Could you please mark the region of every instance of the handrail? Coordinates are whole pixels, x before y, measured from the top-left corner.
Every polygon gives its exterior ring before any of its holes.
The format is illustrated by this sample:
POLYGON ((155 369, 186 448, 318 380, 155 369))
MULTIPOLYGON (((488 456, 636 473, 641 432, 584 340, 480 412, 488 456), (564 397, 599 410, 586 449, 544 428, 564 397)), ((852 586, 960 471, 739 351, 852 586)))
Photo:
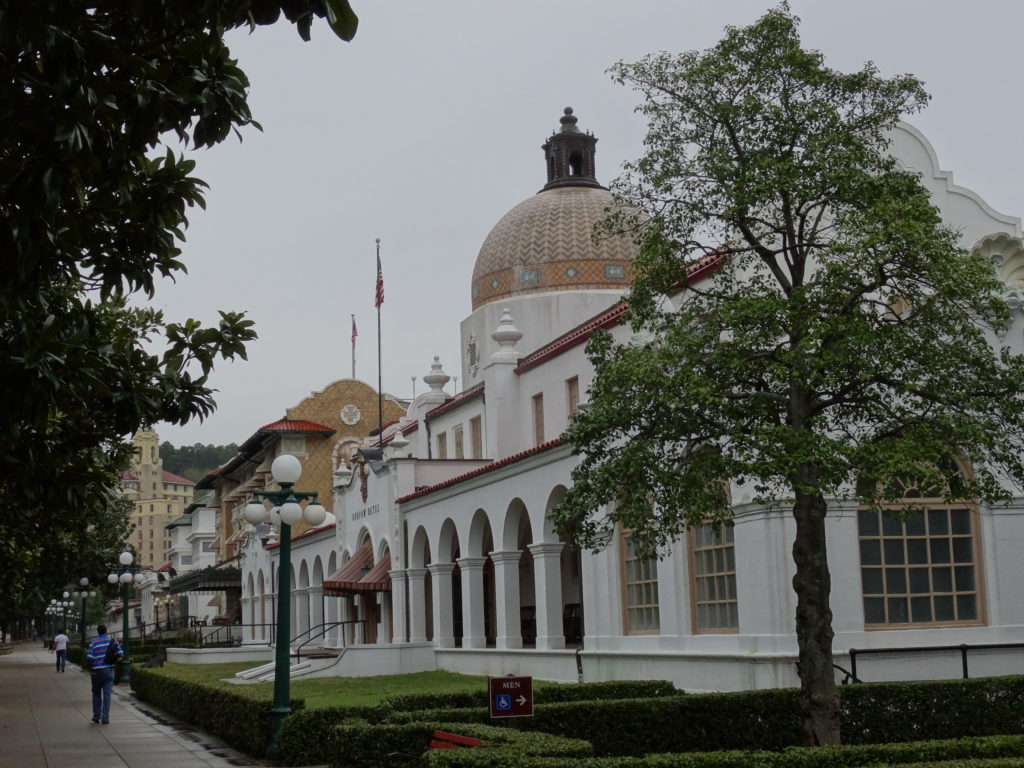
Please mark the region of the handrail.
POLYGON ((833 668, 839 670, 845 675, 841 683, 843 686, 852 682, 856 683, 863 682, 856 678, 853 672, 848 670, 837 664, 833 663, 833 668))
MULTIPOLYGON (((325 635, 328 630, 340 626, 348 624, 355 624, 366 623, 363 618, 358 620, 348 620, 333 622, 324 622, 309 628, 292 639, 290 646, 303 635, 312 633, 314 629, 322 630, 316 634, 311 636, 294 650, 293 654, 297 659, 301 654, 302 649, 316 638, 325 635)), ((342 632, 342 644, 345 648, 345 636, 342 632)))
MULTIPOLYGON (((211 646, 223 646, 229 644, 234 645, 236 641, 236 633, 238 642, 243 642, 245 628, 270 628, 270 640, 266 645, 274 645, 275 624, 267 623, 261 624, 244 624, 202 625, 198 624, 185 628, 185 637, 189 646, 200 648, 211 646), (227 641, 222 638, 227 631, 227 641)), ((258 644, 262 645, 265 641, 260 640, 258 644)))
POLYGON ((857 656, 871 654, 918 653, 959 651, 961 655, 962 679, 969 679, 968 666, 968 652, 972 650, 991 650, 1007 648, 1024 648, 1024 643, 984 643, 982 644, 967 644, 951 645, 895 647, 860 649, 851 648, 849 652, 852 678, 854 682, 863 682, 857 678, 857 656))

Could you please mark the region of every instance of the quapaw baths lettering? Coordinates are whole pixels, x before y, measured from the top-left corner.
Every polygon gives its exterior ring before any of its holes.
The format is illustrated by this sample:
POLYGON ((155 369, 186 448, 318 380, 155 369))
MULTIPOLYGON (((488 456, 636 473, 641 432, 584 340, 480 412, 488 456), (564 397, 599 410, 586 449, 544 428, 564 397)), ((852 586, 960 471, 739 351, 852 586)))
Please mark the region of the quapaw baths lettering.
POLYGON ((374 504, 362 509, 358 510, 352 514, 352 520, 355 521, 363 519, 369 516, 378 514, 380 510, 379 504, 374 504))

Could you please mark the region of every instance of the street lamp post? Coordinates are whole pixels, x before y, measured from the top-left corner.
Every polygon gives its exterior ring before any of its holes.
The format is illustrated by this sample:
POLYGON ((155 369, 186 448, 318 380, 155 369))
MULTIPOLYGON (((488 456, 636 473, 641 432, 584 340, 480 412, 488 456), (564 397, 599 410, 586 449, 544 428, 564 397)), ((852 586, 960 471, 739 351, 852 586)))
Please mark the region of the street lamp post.
POLYGON ((59 603, 63 608, 62 628, 62 632, 66 634, 67 630, 67 611, 71 604, 70 597, 70 593, 67 591, 63 591, 62 596, 63 600, 59 603))
POLYGON ((108 583, 113 584, 121 583, 122 587, 123 615, 123 649, 121 683, 128 683, 130 679, 130 646, 129 609, 130 589, 133 584, 139 584, 145 579, 139 571, 140 566, 132 566, 133 557, 132 552, 125 550, 119 556, 119 566, 108 575, 108 583))
POLYGON ((72 593, 74 597, 81 597, 80 637, 80 647, 84 649, 86 646, 86 628, 87 598, 95 596, 95 590, 88 590, 89 580, 86 576, 79 579, 79 584, 82 588, 80 592, 76 592, 72 593))
POLYGON ((320 525, 326 517, 326 510, 318 501, 316 492, 294 491, 294 485, 301 476, 302 468, 298 458, 288 454, 282 454, 275 458, 271 467, 272 478, 280 487, 280 491, 254 491, 252 498, 245 508, 243 517, 254 526, 267 521, 269 515, 264 502, 269 501, 274 507, 269 513, 271 521, 278 516, 280 520, 280 537, 278 571, 278 598, 275 658, 274 698, 271 717, 271 732, 266 754, 269 759, 278 759, 278 734, 284 719, 290 712, 290 574, 291 526, 303 519, 311 525, 320 525), (309 502, 304 510, 300 504, 301 500, 309 502))

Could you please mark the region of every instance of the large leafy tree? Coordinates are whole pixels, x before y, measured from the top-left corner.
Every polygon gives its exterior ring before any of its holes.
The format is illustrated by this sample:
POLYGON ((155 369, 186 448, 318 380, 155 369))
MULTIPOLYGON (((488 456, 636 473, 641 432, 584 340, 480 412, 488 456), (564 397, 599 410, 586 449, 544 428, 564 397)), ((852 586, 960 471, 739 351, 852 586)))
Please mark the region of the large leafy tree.
POLYGON ((242 313, 222 312, 219 324, 206 328, 197 321, 167 322, 159 312, 138 307, 153 295, 156 277, 173 276, 185 267, 178 259, 189 207, 203 204, 203 182, 193 175, 194 162, 183 155, 185 147, 211 147, 253 121, 246 102, 248 82, 225 46, 224 34, 234 27, 273 23, 282 12, 306 40, 319 16, 344 40, 354 36, 356 19, 346 0, 44 0, 30 3, 0 0, 0 229, 0 504, 6 511, 0 518, 0 610, 22 604, 52 572, 86 567, 101 544, 111 550, 117 542, 105 533, 119 528, 109 519, 117 473, 129 454, 125 438, 143 425, 163 420, 178 423, 206 415, 215 407, 208 378, 216 358, 245 357, 245 344, 256 336, 242 313))
POLYGON ((709 522, 728 525, 731 513, 725 488, 732 484, 752 488, 756 501, 790 506, 796 529, 792 548, 803 727, 811 744, 835 743, 840 739, 826 542, 827 499, 855 497, 870 506, 896 500, 899 477, 942 487, 948 499, 1002 499, 1008 494, 998 474, 1019 484, 1024 476, 1024 363, 993 343, 1009 316, 991 266, 966 252, 943 222, 918 177, 900 168, 887 153, 887 135, 903 114, 920 109, 928 97, 913 76, 882 78, 872 65, 850 75, 826 68, 821 53, 801 48, 797 20, 783 4, 747 28, 729 28, 720 43, 705 52, 654 55, 612 68, 615 78, 644 94, 639 110, 650 120, 645 153, 618 182, 616 192, 633 211, 609 220, 608 228, 631 230, 642 246, 630 299, 630 321, 644 331, 623 347, 606 335, 594 337, 588 350, 597 372, 588 407, 567 433, 581 459, 565 502, 554 512, 558 526, 591 549, 605 545, 610 524, 620 523, 646 554, 664 552, 688 526, 709 522), (712 277, 689 286, 684 276, 693 257, 717 253, 723 265, 712 277), (949 471, 951 453, 971 464, 966 478, 949 471))

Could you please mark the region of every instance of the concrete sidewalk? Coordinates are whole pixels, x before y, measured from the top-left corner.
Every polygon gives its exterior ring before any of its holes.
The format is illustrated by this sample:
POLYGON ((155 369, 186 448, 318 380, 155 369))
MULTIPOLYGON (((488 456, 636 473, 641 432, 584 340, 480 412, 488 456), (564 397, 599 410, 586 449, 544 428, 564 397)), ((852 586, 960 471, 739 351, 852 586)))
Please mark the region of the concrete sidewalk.
POLYGON ((155 768, 257 766, 268 764, 245 756, 216 739, 184 725, 173 722, 133 697, 127 685, 115 685, 109 725, 92 724, 90 675, 69 662, 64 673, 56 673, 54 655, 42 648, 41 643, 25 642, 14 646, 13 652, 0 656, 0 768, 155 768))

